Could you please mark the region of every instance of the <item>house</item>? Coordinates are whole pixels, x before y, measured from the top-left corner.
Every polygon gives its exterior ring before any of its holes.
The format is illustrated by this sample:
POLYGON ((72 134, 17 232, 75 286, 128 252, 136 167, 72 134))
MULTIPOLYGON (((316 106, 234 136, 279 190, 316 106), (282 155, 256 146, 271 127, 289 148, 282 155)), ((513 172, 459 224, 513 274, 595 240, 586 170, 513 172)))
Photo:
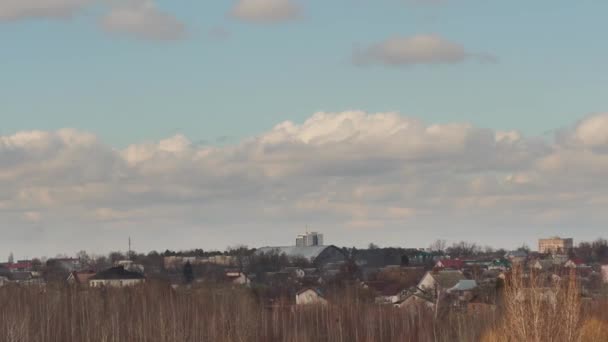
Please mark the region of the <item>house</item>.
POLYGON ((604 283, 608 283, 608 265, 603 265, 601 266, 601 270, 602 278, 604 283))
POLYGON ((33 279, 32 273, 27 271, 12 271, 8 278, 9 278, 9 280, 15 283, 21 284, 25 284, 31 282, 33 279))
POLYGON ((306 288, 296 293, 296 305, 325 305, 328 303, 326 298, 325 298, 320 290, 321 289, 306 288))
POLYGON ((118 267, 113 267, 98 273, 95 275, 89 278, 89 285, 92 287, 118 287, 131 286, 141 284, 145 282, 145 277, 139 273, 126 270, 121 266, 116 266, 118 267))
POLYGON ((444 269, 448 269, 461 270, 464 266, 464 261, 459 259, 442 259, 436 262, 435 267, 437 268, 444 269))
POLYGON ((511 268, 511 262, 506 259, 500 258, 502 259, 497 259, 492 261, 488 267, 489 270, 494 270, 503 271, 503 272, 511 268))
POLYGON ((449 293, 460 293, 475 290, 473 289, 477 288, 477 284, 475 280, 471 280, 466 279, 462 280, 461 280, 455 285, 451 288, 446 291, 449 293))
POLYGON ((32 267, 32 262, 28 260, 21 260, 16 263, 11 263, 5 264, 5 267, 11 272, 27 272, 31 271, 32 267))
POLYGON ((436 296, 441 293, 444 292, 458 284, 460 281, 466 279, 461 271, 451 270, 444 270, 442 271, 433 271, 427 272, 417 286, 419 291, 430 294, 436 296))
POLYGON ((399 302, 403 299, 402 295, 404 292, 404 287, 398 283, 383 281, 369 281, 363 283, 363 288, 372 290, 376 294, 375 301, 378 304, 394 304, 399 302))
POLYGON ((251 284, 251 280, 245 273, 238 271, 226 271, 225 274, 225 278, 229 283, 237 285, 243 285, 247 286, 251 284))
POLYGON ((76 271, 70 272, 70 273, 66 281, 70 284, 75 285, 88 285, 89 279, 97 274, 96 273, 96 272, 91 270, 87 270, 85 271, 76 271))
POLYGON ((465 302, 467 302, 474 298, 473 292, 478 286, 476 280, 471 280, 466 279, 458 281, 458 283, 446 291, 446 292, 450 294, 457 295, 459 300, 465 302))
POLYGON ((395 303, 395 307, 400 309, 404 309, 413 314, 416 314, 420 312, 420 309, 424 309, 434 311, 436 303, 429 297, 422 294, 412 294, 400 302, 395 303))
POLYGON ((305 277, 306 276, 306 272, 304 269, 297 267, 285 267, 282 271, 287 273, 292 277, 297 279, 301 279, 305 277))
POLYGON ((144 267, 142 264, 138 264, 134 262, 131 260, 120 260, 115 263, 115 266, 121 266, 125 268, 125 270, 131 271, 132 272, 136 272, 142 274, 144 274, 144 267))

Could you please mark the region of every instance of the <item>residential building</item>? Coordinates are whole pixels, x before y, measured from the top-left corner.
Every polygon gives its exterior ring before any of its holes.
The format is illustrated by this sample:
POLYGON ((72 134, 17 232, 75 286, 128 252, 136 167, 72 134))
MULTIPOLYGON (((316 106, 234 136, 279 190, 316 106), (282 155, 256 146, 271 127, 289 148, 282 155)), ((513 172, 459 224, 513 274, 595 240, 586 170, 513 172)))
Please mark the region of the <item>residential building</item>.
POLYGON ((557 236, 551 238, 543 239, 539 239, 538 244, 538 249, 540 253, 545 254, 555 254, 559 253, 564 254, 566 253, 574 247, 573 238, 567 238, 563 239, 557 236))
POLYGON ((464 266, 464 261, 459 259, 440 259, 435 265, 435 267, 443 269, 448 269, 461 270, 464 266))
POLYGON ((251 280, 245 273, 238 271, 228 271, 225 273, 225 277, 228 282, 232 284, 249 286, 251 284, 251 280))
POLYGON ((296 246, 300 247, 315 246, 322 246, 323 244, 323 234, 321 234, 317 232, 308 232, 302 235, 298 235, 296 239, 296 246))
POLYGON ((306 288, 300 291, 296 295, 296 305, 327 305, 327 300, 319 289, 306 288))
POLYGON ((435 303, 433 299, 429 297, 419 293, 415 293, 410 295, 402 301, 395 304, 395 307, 405 310, 413 314, 419 314, 421 309, 430 310, 432 311, 435 310, 435 303))
POLYGON ((15 263, 7 263, 3 266, 11 272, 28 272, 32 270, 32 262, 28 260, 20 260, 15 263))
POLYGON ((144 267, 142 264, 138 264, 134 262, 131 260, 120 260, 115 263, 115 266, 120 266, 124 267, 125 270, 142 274, 144 274, 144 267))
POLYGON ((88 285, 89 279, 96 275, 96 272, 92 270, 87 270, 85 271, 76 271, 70 272, 69 277, 68 275, 67 281, 69 284, 76 285, 88 285))
POLYGON ((141 274, 137 272, 127 271, 121 266, 117 266, 100 272, 93 276, 89 278, 89 285, 92 287, 118 287, 131 286, 141 284, 145 282, 145 277, 141 274))
POLYGON ((368 289, 373 291, 375 295, 375 303, 380 304, 394 304, 400 302, 405 294, 405 287, 400 284, 395 282, 379 281, 368 281, 363 283, 363 288, 368 289))
POLYGON ((469 302, 474 296, 473 292, 478 286, 477 281, 473 280, 464 279, 459 281, 456 285, 446 291, 448 293, 458 296, 458 299, 462 302, 469 302))
POLYGON ((460 281, 466 279, 461 271, 453 270, 445 270, 443 271, 433 271, 427 272, 418 285, 418 289, 422 292, 436 296, 441 293, 444 292, 458 284, 460 281))

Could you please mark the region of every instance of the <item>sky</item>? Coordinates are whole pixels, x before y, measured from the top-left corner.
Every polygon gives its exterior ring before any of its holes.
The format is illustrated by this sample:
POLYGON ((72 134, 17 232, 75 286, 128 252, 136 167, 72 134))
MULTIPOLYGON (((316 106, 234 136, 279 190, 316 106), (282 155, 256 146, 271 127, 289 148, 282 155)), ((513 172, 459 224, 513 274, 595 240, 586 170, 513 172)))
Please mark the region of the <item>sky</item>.
POLYGON ((550 235, 572 236, 576 240, 595 239, 606 232, 608 193, 608 81, 604 15, 608 10, 606 1, 358 0, 179 0, 5 0, 0 5, 0 260, 11 251, 18 257, 69 254, 82 250, 98 253, 126 249, 129 235, 138 251, 193 248, 220 249, 234 245, 289 245, 305 229, 323 231, 327 242, 342 246, 364 246, 371 242, 384 246, 426 247, 437 238, 510 248, 550 235))

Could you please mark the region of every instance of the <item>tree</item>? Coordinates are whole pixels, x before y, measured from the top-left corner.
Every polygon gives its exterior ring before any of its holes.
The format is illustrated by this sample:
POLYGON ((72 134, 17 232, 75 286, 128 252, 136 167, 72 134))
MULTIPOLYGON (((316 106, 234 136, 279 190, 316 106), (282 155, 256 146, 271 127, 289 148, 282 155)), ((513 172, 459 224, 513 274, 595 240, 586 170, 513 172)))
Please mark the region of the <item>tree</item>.
POLYGON ((525 243, 523 244, 518 249, 517 247, 517 251, 522 251, 528 253, 531 251, 530 247, 526 244, 525 243))
POLYGON ((184 279, 187 284, 192 283, 194 279, 194 275, 193 268, 190 262, 191 261, 187 261, 185 265, 184 264, 183 273, 184 279))
POLYGON ((249 248, 245 245, 234 245, 236 246, 228 247, 226 253, 226 254, 232 256, 234 256, 236 260, 237 267, 242 271, 246 263, 244 259, 252 254, 252 253, 249 248))
POLYGON ((442 239, 437 239, 429 246, 430 250, 436 252, 445 252, 447 245, 447 241, 442 239))
POLYGON ((88 255, 86 251, 82 250, 83 251, 79 251, 76 255, 77 260, 78 259, 82 268, 90 268, 92 264, 92 260, 90 256, 88 255))
POLYGON ((373 243, 369 243, 368 248, 368 249, 372 250, 379 249, 379 246, 373 243))
POLYGON ((119 261, 124 260, 126 259, 125 255, 120 252, 112 252, 109 254, 109 258, 112 264, 114 265, 119 261))
POLYGON ((453 257, 467 257, 479 254, 481 252, 481 248, 477 244, 463 241, 458 242, 453 244, 446 250, 449 255, 453 257))

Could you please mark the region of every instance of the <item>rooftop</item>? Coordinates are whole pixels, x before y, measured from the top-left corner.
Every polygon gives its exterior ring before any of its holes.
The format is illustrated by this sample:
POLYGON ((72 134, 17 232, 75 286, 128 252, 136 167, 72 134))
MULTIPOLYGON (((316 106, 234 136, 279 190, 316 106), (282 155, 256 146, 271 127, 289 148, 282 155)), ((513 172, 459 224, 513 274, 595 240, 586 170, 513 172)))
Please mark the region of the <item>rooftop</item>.
POLYGON ((117 267, 113 267, 98 273, 90 278, 90 280, 109 280, 130 279, 146 279, 142 274, 125 270, 121 265, 117 267))

